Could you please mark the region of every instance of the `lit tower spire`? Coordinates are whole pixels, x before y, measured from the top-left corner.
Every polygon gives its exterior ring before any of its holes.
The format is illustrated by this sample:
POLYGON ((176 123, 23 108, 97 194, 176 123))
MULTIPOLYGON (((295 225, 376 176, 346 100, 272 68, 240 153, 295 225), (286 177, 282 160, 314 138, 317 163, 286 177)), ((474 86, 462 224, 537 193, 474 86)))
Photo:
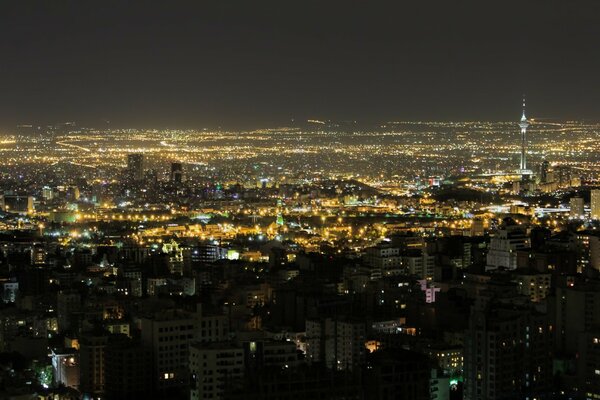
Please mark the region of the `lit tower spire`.
POLYGON ((520 172, 527 173, 527 166, 526 153, 527 147, 526 132, 529 125, 526 117, 525 110, 525 95, 523 98, 523 111, 521 119, 519 124, 521 131, 521 147, 520 168, 520 172))

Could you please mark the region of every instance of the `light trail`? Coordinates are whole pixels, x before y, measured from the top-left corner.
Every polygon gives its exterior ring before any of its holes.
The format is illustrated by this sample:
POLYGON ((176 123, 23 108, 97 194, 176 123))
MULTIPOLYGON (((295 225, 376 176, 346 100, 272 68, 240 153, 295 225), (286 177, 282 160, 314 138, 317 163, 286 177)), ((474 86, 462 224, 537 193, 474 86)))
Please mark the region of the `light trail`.
POLYGON ((70 147, 82 150, 87 152, 91 152, 91 150, 82 146, 64 142, 56 142, 57 145, 65 146, 66 147, 70 147))

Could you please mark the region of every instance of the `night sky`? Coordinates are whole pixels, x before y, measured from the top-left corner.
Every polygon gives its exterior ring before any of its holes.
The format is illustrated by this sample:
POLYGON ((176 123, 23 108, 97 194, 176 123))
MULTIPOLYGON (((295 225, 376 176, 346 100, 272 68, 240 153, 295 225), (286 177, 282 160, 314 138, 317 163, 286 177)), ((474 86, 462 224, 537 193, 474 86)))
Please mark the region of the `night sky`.
POLYGON ((393 120, 514 120, 519 117, 520 97, 526 92, 532 116, 539 118, 584 119, 600 120, 600 1, 549 0, 493 1, 350 1, 250 1, 175 1, 0 0, 0 128, 11 131, 17 123, 43 124, 74 120, 84 125, 99 126, 108 119, 113 127, 211 127, 248 128, 289 124, 292 119, 316 118, 367 122, 393 120))

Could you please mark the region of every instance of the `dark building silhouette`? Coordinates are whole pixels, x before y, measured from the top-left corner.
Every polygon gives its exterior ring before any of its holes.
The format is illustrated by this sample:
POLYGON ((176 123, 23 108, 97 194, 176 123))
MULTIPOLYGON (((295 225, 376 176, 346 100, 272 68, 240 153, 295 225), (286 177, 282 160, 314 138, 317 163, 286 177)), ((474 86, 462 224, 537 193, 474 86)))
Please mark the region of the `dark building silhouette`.
POLYGON ((465 400, 520 399, 535 398, 542 399, 549 398, 552 388, 553 326, 547 315, 537 312, 528 305, 521 305, 507 298, 501 299, 494 297, 490 300, 485 299, 489 293, 484 295, 471 311, 468 330, 465 334, 464 354, 465 400))
POLYGON ((183 180, 183 167, 181 163, 179 163, 173 162, 175 163, 171 163, 170 182, 176 184, 181 184, 183 180))
POLYGON ((106 347, 104 364, 105 366, 105 392, 108 399, 130 399, 153 398, 152 388, 154 383, 152 379, 152 355, 151 351, 132 341, 126 338, 121 338, 120 340, 116 340, 106 347))
POLYGON ((136 154, 129 154, 127 157, 127 167, 128 177, 133 181, 142 181, 144 178, 144 154, 134 153, 136 154))

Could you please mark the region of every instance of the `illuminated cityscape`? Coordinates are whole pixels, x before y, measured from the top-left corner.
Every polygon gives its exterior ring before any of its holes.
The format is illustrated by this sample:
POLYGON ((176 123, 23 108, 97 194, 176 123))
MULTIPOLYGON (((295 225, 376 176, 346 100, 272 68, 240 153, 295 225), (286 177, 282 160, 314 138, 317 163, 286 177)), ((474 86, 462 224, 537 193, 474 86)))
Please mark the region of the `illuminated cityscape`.
MULTIPOLYGON (((503 400, 600 399, 600 125, 595 97, 584 96, 592 87, 600 61, 587 53, 587 41, 546 43, 555 25, 524 26, 521 14, 508 24, 524 31, 497 34, 514 11, 503 5, 481 25, 482 10, 460 10, 439 3, 433 11, 424 6, 320 5, 307 2, 306 9, 255 5, 163 4, 47 5, 40 11, 26 0, 0 16, 21 39, 0 44, 8 62, 0 62, 1 85, 12 100, 0 100, 0 399, 168 399, 503 400), (590 69, 543 57, 553 45, 589 61, 590 69), (515 48, 524 73, 500 61, 515 48), (552 77, 557 96, 549 96, 544 73, 552 77), (478 27, 486 41, 483 47, 468 23, 478 27), (572 86, 580 90, 580 100, 567 101, 572 86), (395 19, 412 9, 415 21, 395 19), (47 62, 42 72, 31 57, 47 62)), ((565 25, 574 38, 590 36, 585 23, 593 12, 573 11, 565 25)), ((524 4, 525 16, 546 12, 559 21, 564 15, 559 6, 543 11, 524 4)))
MULTIPOLYGON (((600 266, 598 125, 574 122, 519 122, 485 123, 386 122, 367 129, 348 130, 331 121, 308 121, 300 126, 247 132, 100 130, 79 128, 73 123, 44 128, 20 127, 20 132, 2 139, 3 251, 4 347, 14 351, 14 342, 50 346, 53 382, 92 396, 138 396, 152 386, 166 396, 188 396, 227 398, 266 390, 259 381, 244 381, 258 371, 285 375, 288 368, 301 369, 303 378, 325 397, 332 382, 318 380, 318 367, 343 372, 335 381, 359 372, 363 363, 386 363, 372 356, 394 350, 397 342, 410 358, 411 368, 423 368, 423 393, 430 393, 432 382, 442 382, 448 397, 478 398, 479 389, 492 395, 500 378, 490 369, 487 380, 478 379, 480 352, 513 342, 509 350, 531 358, 519 368, 530 368, 536 383, 526 390, 508 382, 512 390, 535 395, 553 387, 552 350, 559 346, 563 363, 575 356, 573 342, 589 340, 593 352, 593 323, 549 314, 549 307, 568 307, 568 296, 595 296, 594 278, 600 266), (111 368, 133 369, 142 374, 131 385, 107 383, 119 378, 111 368), (543 335, 530 351, 520 347, 529 329, 543 335), (229 394, 219 382, 233 376, 241 386, 229 394), (582 331, 557 330, 560 324, 581 324, 582 331), (214 374, 217 384, 199 384, 198 378, 214 374), (218 366, 219 356, 230 360, 226 375, 218 366), (532 134, 526 146, 518 133, 529 127, 532 134), (243 373, 246 364, 255 365, 252 373, 243 373), (589 331, 589 337, 568 337, 589 331), (483 334, 487 342, 472 341, 483 334), (124 359, 125 348, 134 359, 124 359), (307 305, 297 309, 299 298, 307 305)), ((488 361, 491 368, 509 368, 502 358, 488 361)), ((369 389, 349 385, 349 392, 369 389)))

